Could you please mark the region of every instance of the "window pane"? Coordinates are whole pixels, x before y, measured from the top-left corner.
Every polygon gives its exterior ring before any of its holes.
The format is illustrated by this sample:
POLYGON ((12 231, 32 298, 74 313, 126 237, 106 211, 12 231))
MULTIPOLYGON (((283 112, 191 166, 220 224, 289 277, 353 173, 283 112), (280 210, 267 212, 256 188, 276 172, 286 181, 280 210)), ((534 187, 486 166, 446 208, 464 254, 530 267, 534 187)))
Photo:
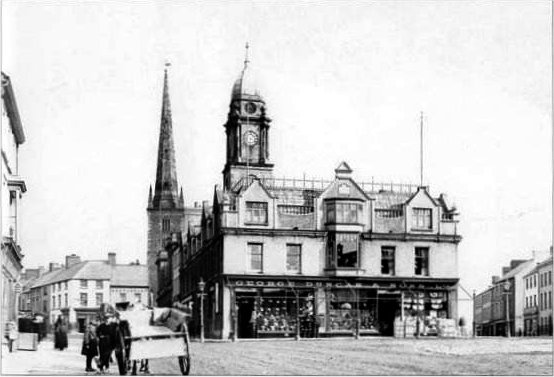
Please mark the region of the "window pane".
POLYGON ((267 211, 267 202, 246 202, 246 222, 253 224, 267 224, 267 218, 268 220, 267 211))
POLYGON ((381 273, 384 274, 390 275, 394 275, 395 271, 394 272, 395 266, 395 251, 394 247, 382 247, 381 252, 382 252, 381 261, 381 273))
POLYGON ((357 267, 358 243, 358 234, 346 234, 336 234, 336 242, 337 264, 338 267, 357 267))
POLYGON ((255 244, 251 243, 253 244, 248 244, 249 266, 250 270, 257 272, 261 272, 262 271, 263 261, 262 248, 262 244, 255 244))
POLYGON ((421 208, 414 208, 413 210, 412 223, 412 227, 416 229, 432 229, 432 220, 431 222, 432 211, 431 209, 421 208))
POLYGON ((300 266, 301 260, 301 246, 299 245, 287 245, 287 261, 286 259, 287 267, 287 271, 296 272, 300 272, 301 268, 300 266))
POLYGON ((429 249, 427 248, 416 247, 415 250, 415 275, 427 276, 429 275, 428 266, 428 253, 429 249))

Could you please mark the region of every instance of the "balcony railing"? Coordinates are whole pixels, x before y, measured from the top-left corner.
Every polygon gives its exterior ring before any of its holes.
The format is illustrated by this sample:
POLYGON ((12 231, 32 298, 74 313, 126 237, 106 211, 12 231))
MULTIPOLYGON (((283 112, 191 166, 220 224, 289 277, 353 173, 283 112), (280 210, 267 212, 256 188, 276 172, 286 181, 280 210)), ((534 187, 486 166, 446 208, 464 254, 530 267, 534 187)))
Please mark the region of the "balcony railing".
MULTIPOLYGON (((299 179, 295 178, 278 178, 272 177, 270 178, 259 178, 266 188, 267 187, 271 189, 297 189, 319 191, 325 190, 333 181, 321 179, 307 179, 303 178, 299 179)), ((413 193, 417 191, 418 185, 405 183, 394 183, 376 182, 372 181, 370 182, 356 182, 365 192, 376 193, 382 191, 388 191, 398 193, 413 193)), ((244 177, 235 184, 234 191, 247 186, 255 179, 251 177, 248 178, 244 177)))

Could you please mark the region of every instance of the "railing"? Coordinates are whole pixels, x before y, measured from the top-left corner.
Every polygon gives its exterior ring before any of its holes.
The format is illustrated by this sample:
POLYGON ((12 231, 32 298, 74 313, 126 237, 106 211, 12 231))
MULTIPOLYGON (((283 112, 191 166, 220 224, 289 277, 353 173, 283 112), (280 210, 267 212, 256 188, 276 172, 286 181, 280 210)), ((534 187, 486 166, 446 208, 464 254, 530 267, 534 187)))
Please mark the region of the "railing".
MULTIPOLYGON (((321 179, 319 180, 315 179, 278 178, 273 177, 269 178, 258 178, 266 187, 272 189, 298 189, 318 191, 323 191, 334 181, 321 179)), ((418 185, 405 183, 387 183, 370 181, 372 182, 356 182, 364 191, 369 192, 376 193, 380 191, 388 191, 398 193, 413 193, 417 191, 418 185)), ((251 183, 256 178, 250 177, 244 177, 235 184, 234 190, 238 190, 239 188, 243 188, 251 183)))
POLYGON ((403 209, 388 209, 376 208, 375 210, 375 214, 376 218, 395 218, 402 217, 403 215, 403 209))

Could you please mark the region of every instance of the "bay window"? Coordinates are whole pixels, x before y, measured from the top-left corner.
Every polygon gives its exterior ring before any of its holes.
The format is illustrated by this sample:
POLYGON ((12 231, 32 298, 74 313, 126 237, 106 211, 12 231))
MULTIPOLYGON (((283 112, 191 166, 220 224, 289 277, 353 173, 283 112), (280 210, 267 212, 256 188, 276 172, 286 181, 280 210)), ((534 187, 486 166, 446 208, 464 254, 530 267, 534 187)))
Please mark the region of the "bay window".
POLYGON ((361 224, 363 217, 363 206, 361 203, 341 202, 328 202, 326 205, 326 223, 351 224, 361 224))

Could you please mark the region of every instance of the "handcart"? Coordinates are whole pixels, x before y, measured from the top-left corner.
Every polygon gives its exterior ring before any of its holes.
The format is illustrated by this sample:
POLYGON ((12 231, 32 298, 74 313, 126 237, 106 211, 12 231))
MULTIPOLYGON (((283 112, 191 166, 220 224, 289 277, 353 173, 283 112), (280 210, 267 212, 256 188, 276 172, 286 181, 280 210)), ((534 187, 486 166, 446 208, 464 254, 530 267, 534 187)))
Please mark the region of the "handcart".
POLYGON ((187 313, 174 308, 155 308, 135 310, 119 311, 118 316, 115 347, 115 351, 120 375, 125 375, 130 371, 135 376, 137 362, 156 358, 177 357, 182 375, 188 375, 190 371, 189 335, 186 323, 187 313))

